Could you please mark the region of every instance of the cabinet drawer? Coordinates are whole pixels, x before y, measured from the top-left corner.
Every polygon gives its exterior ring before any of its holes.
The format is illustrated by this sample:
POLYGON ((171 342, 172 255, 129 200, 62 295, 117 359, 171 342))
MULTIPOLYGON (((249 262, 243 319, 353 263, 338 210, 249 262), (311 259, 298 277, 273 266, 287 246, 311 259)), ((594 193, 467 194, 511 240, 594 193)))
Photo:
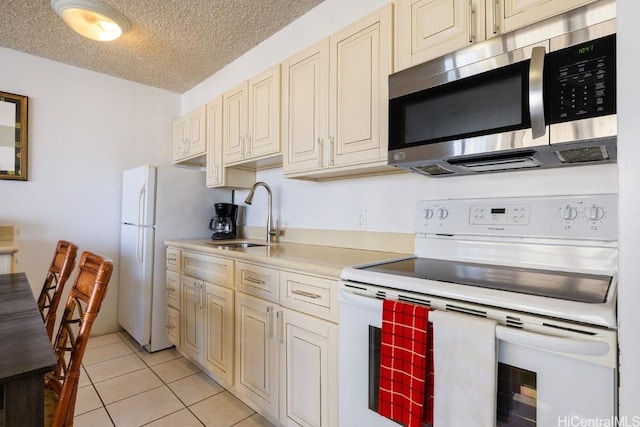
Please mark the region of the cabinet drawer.
POLYGON ((180 320, 180 312, 172 307, 167 307, 167 332, 168 340, 175 345, 179 346, 180 320))
POLYGON ((213 256, 204 254, 186 251, 182 251, 182 273, 190 276, 199 279, 215 284, 228 287, 233 287, 233 260, 213 256))
POLYGON ((290 272, 281 272, 280 277, 280 303, 284 306, 295 309, 302 312, 337 322, 338 320, 338 312, 337 293, 338 285, 336 280, 290 272))
POLYGON ((166 275, 166 300, 168 305, 176 309, 180 309, 180 275, 178 272, 167 270, 166 275))
POLYGON ((255 296, 277 303, 279 292, 278 281, 279 271, 277 270, 257 265, 240 262, 236 262, 236 277, 237 275, 236 289, 255 296))
POLYGON ((173 271, 179 271, 180 267, 180 251, 179 249, 168 247, 166 253, 166 269, 173 271))

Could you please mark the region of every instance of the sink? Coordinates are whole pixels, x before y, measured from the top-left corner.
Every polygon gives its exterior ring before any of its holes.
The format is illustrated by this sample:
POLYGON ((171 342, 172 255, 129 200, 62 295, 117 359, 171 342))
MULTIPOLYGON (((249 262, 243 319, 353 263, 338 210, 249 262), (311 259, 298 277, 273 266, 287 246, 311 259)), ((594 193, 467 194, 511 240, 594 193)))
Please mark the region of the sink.
POLYGON ((219 242, 208 242, 205 244, 216 247, 220 249, 227 249, 244 248, 255 247, 268 246, 267 242, 263 244, 262 243, 246 242, 231 242, 227 243, 219 242))

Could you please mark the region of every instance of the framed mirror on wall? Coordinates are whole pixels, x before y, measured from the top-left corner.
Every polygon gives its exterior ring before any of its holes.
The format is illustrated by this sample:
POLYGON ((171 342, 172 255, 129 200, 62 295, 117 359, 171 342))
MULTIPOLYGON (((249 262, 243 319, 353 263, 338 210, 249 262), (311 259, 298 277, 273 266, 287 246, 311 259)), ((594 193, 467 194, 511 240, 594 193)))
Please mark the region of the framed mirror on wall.
POLYGON ((0 179, 9 180, 16 180, 27 181, 27 163, 28 143, 27 139, 28 121, 28 97, 4 92, 0 92, 0 179))

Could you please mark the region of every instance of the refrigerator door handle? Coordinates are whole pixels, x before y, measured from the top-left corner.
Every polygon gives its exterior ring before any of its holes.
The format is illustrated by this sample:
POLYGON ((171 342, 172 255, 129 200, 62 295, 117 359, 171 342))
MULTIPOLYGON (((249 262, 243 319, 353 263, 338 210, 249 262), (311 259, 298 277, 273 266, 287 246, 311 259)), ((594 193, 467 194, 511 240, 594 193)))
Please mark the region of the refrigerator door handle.
POLYGON ((139 264, 143 264, 143 255, 144 245, 140 243, 141 239, 140 233, 141 229, 141 224, 143 224, 144 215, 143 212, 143 202, 146 195, 146 185, 142 185, 141 190, 140 188, 137 204, 137 209, 136 240, 136 258, 139 264))
POLYGON ((146 223, 144 219, 144 213, 143 211, 144 205, 143 201, 146 196, 146 185, 142 185, 141 190, 140 188, 137 204, 137 225, 141 225, 142 224, 146 225, 146 223))

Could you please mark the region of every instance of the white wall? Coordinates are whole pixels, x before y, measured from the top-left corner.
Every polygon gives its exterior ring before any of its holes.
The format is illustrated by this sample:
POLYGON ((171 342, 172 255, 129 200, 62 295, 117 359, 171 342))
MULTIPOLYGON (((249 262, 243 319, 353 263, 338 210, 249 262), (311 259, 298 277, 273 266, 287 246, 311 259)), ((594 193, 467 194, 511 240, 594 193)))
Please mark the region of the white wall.
MULTIPOLYGON (((617 192, 617 166, 606 165, 539 171, 514 172, 481 176, 432 179, 410 174, 403 174, 323 182, 312 182, 282 179, 281 168, 258 172, 257 178, 268 183, 274 191, 274 208, 283 227, 358 230, 357 214, 360 209, 367 210, 367 229, 373 231, 412 232, 413 209, 417 200, 431 198, 575 194, 617 192)), ((310 12, 183 95, 182 100, 182 112, 186 113, 252 76, 300 51, 309 45, 333 33, 382 6, 388 4, 388 0, 326 0, 310 12)), ((250 225, 264 225, 266 221, 266 193, 258 189, 253 205, 246 209, 246 222, 250 225)), ((246 191, 238 191, 236 201, 241 203, 246 195, 246 191)))
POLYGON ((640 3, 636 0, 617 0, 618 29, 617 44, 618 76, 618 101, 619 135, 618 139, 620 192, 620 262, 618 310, 621 382, 620 387, 620 415, 628 417, 630 423, 633 416, 640 417, 640 392, 637 386, 640 375, 640 324, 640 264, 638 255, 640 254, 640 224, 637 213, 640 206, 640 175, 638 164, 640 157, 640 122, 637 114, 640 95, 637 82, 638 74, 637 44, 639 32, 637 19, 640 14, 640 3))
POLYGON ((117 298, 120 227, 121 171, 144 163, 170 164, 171 122, 179 113, 180 101, 178 95, 13 51, 0 47, 0 90, 29 96, 29 181, 21 182, 0 180, 0 223, 18 226, 18 270, 26 272, 35 293, 39 293, 57 241, 63 239, 75 242, 81 250, 90 250, 112 258, 116 264, 105 302, 92 332, 98 334, 117 330, 117 298))

